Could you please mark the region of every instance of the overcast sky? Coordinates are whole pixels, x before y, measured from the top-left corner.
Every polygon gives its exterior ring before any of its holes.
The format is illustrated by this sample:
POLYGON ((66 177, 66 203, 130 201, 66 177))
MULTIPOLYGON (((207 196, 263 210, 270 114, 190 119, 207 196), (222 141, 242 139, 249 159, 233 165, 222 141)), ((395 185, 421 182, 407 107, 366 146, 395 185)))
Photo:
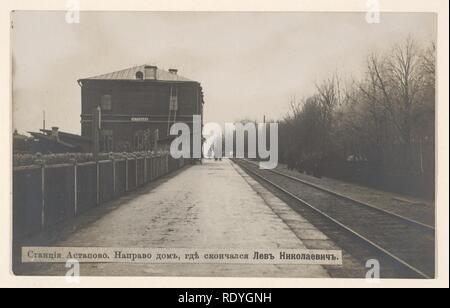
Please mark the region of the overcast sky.
POLYGON ((288 111, 290 98, 308 95, 313 92, 315 83, 337 71, 345 76, 357 76, 361 73, 367 54, 375 50, 382 51, 412 35, 417 41, 425 43, 434 41, 436 35, 435 14, 381 14, 381 24, 368 24, 365 20, 365 14, 349 13, 129 13, 81 13, 81 24, 66 24, 64 12, 16 12, 13 16, 14 27, 12 37, 14 67, 13 86, 13 126, 22 132, 39 130, 42 125, 42 110, 47 112, 47 126, 58 126, 64 131, 80 133, 80 112, 81 108, 80 89, 76 81, 80 78, 93 76, 147 63, 163 68, 177 68, 180 75, 202 82, 205 94, 205 122, 229 122, 244 118, 262 119, 263 115, 276 119, 281 117, 288 111))

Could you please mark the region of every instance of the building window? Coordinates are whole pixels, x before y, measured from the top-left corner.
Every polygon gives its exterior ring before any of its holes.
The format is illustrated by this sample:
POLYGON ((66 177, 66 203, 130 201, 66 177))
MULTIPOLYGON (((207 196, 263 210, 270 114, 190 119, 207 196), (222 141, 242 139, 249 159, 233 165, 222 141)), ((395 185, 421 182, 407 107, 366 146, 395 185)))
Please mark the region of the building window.
POLYGON ((144 75, 142 71, 138 71, 136 74, 136 79, 138 80, 142 80, 144 79, 144 75))
POLYGON ((100 151, 105 153, 114 151, 113 150, 113 131, 109 129, 103 129, 105 130, 101 130, 100 139, 100 151))
POLYGON ((112 109, 112 96, 107 94, 108 95, 102 95, 101 100, 101 109, 107 111, 113 110, 112 109))

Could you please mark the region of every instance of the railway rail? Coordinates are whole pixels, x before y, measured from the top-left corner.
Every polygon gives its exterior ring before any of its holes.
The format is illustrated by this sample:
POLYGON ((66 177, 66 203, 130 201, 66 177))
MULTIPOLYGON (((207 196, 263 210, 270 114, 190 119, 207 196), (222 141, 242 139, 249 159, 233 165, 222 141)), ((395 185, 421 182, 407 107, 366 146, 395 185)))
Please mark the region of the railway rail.
POLYGON ((298 178, 291 176, 275 170, 260 170, 257 164, 248 160, 236 159, 234 161, 249 174, 264 182, 284 195, 295 201, 295 206, 309 209, 322 218, 347 234, 349 239, 356 239, 362 244, 364 249, 370 249, 377 256, 384 259, 388 259, 394 264, 409 274, 405 277, 428 279, 435 278, 435 227, 368 204, 358 201, 346 196, 326 189, 298 178))

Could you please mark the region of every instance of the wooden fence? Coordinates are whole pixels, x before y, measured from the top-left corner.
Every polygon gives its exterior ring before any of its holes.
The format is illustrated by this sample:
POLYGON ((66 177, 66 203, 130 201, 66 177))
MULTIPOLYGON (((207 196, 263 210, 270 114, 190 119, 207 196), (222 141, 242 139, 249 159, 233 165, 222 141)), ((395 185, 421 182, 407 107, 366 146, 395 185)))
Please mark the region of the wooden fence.
POLYGON ((185 165, 185 159, 173 159, 169 154, 159 156, 148 156, 123 159, 98 161, 77 164, 39 165, 15 167, 13 175, 13 226, 15 239, 26 237, 66 220, 74 217, 88 210, 101 204, 117 198, 144 185, 181 168, 185 165))

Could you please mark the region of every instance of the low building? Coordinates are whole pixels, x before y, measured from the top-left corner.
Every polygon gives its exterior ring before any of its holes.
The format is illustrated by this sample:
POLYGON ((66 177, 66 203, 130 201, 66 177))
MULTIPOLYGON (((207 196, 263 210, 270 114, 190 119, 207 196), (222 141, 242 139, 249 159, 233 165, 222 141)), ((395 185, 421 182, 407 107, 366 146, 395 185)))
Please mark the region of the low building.
POLYGON ((74 153, 91 152, 92 148, 90 139, 74 134, 62 132, 59 131, 58 127, 53 127, 52 130, 43 129, 39 132, 28 132, 33 137, 27 138, 24 153, 40 153, 45 154, 68 153, 74 153))
POLYGON ((22 134, 19 134, 17 130, 14 130, 13 135, 13 152, 16 153, 27 153, 29 150, 28 146, 30 138, 31 137, 26 136, 22 134))
POLYGON ((71 133, 60 131, 58 127, 54 127, 50 130, 42 129, 40 131, 49 137, 53 137, 62 142, 68 144, 77 148, 81 152, 92 152, 92 143, 91 139, 83 136, 71 133))

